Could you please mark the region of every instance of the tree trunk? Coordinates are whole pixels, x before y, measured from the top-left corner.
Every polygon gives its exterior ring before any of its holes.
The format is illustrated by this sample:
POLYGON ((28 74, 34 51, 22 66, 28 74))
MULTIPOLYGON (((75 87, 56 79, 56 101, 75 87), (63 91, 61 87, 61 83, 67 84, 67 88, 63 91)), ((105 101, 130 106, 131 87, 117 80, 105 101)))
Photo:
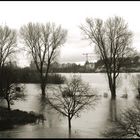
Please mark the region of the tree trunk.
POLYGON ((116 99, 116 79, 112 79, 112 77, 108 75, 109 89, 110 87, 111 95, 111 99, 116 99))
POLYGON ((11 110, 10 105, 10 101, 6 99, 8 107, 9 112, 11 110))
POLYGON ((45 93, 46 85, 43 81, 41 84, 41 86, 42 96, 45 96, 45 93))
POLYGON ((112 99, 114 99, 112 100, 116 99, 116 86, 117 85, 113 84, 112 85, 111 98, 112 99))
POLYGON ((71 121, 70 117, 68 117, 68 121, 69 133, 69 138, 71 138, 71 121))

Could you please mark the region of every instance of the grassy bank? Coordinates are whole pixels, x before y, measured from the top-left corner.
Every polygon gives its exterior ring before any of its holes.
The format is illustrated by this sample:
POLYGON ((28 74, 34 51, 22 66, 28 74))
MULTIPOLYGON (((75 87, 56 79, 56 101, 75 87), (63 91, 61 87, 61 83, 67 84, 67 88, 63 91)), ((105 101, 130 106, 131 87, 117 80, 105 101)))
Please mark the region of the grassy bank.
POLYGON ((18 110, 19 109, 9 111, 7 108, 0 107, 0 131, 7 129, 9 129, 14 127, 14 125, 22 125, 31 123, 35 123, 41 121, 43 122, 45 119, 43 115, 42 114, 38 114, 34 112, 33 111, 29 112, 18 110))

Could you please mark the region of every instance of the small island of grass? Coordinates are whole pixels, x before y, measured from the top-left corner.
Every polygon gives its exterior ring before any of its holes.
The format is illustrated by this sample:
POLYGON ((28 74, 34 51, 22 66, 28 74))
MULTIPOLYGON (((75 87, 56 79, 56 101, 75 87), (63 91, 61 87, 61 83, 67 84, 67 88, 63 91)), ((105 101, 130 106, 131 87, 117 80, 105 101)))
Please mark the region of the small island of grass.
POLYGON ((9 110, 6 108, 0 107, 0 131, 7 129, 13 128, 15 124, 16 125, 22 125, 32 123, 37 123, 38 121, 38 124, 41 120, 43 123, 45 119, 43 115, 44 114, 38 114, 32 111, 28 112, 19 110, 20 109, 13 110, 9 110))

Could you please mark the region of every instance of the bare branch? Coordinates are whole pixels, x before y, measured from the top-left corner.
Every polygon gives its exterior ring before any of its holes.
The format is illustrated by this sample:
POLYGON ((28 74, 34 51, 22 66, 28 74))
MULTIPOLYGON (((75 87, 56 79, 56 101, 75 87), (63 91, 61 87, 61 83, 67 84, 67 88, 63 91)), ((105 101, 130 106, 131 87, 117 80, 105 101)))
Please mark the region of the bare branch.
MULTIPOLYGON (((34 62, 38 71, 40 74, 41 83, 41 87, 45 89, 46 84, 50 67, 51 64, 54 60, 56 56, 56 52, 58 48, 64 44, 66 40, 67 31, 61 28, 61 26, 56 27, 56 25, 54 24, 46 23, 46 25, 45 25, 38 23, 28 23, 28 24, 23 26, 20 30, 20 34, 23 40, 24 40, 24 44, 28 47, 29 51, 32 56, 34 62), (45 75, 43 74, 44 72, 45 74, 45 75)), ((43 90, 42 93, 43 95, 43 90)))
POLYGON ((132 35, 131 31, 128 30, 128 27, 124 20, 120 17, 115 17, 107 19, 104 23, 101 19, 97 19, 87 18, 86 21, 86 25, 81 25, 80 28, 83 32, 85 36, 85 40, 86 39, 90 40, 94 45, 95 43, 96 51, 104 63, 105 69, 107 73, 109 85, 110 90, 113 98, 115 98, 116 94, 116 79, 118 76, 120 72, 120 68, 121 68, 123 64, 122 62, 124 57, 125 57, 129 54, 127 50, 129 50, 132 39, 132 35))

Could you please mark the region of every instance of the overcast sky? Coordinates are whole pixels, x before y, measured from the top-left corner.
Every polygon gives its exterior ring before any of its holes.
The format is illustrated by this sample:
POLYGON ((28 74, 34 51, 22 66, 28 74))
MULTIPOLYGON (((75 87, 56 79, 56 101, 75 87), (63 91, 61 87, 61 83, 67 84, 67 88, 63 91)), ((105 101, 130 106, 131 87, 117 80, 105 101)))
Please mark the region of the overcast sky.
MULTIPOLYGON (((64 28, 68 30, 67 42, 63 46, 60 51, 60 56, 59 61, 64 63, 71 62, 85 62, 85 57, 82 53, 93 53, 93 45, 91 46, 88 41, 82 40, 83 36, 82 37, 81 31, 78 26, 85 23, 86 17, 99 18, 105 20, 109 17, 115 16, 119 16, 123 17, 128 24, 129 29, 134 33, 133 42, 133 46, 140 52, 140 21, 139 17, 140 11, 140 2, 136 1, 135 2, 131 1, 123 1, 125 2, 119 1, 111 1, 113 2, 108 1, 102 2, 104 1, 76 1, 78 2, 72 1, 45 1, 40 1, 42 2, 36 1, 21 1, 17 2, 12 1, 12 2, 8 1, 4 2, 0 2, 0 25, 7 25, 10 27, 18 30, 21 26, 30 22, 39 22, 43 23, 50 22, 54 22, 58 25, 60 25, 64 28)), ((26 58, 27 58, 26 54, 22 53, 18 55, 18 59, 20 66, 24 66, 29 65, 29 63, 26 58)), ((90 61, 96 60, 96 57, 91 57, 90 61)))

